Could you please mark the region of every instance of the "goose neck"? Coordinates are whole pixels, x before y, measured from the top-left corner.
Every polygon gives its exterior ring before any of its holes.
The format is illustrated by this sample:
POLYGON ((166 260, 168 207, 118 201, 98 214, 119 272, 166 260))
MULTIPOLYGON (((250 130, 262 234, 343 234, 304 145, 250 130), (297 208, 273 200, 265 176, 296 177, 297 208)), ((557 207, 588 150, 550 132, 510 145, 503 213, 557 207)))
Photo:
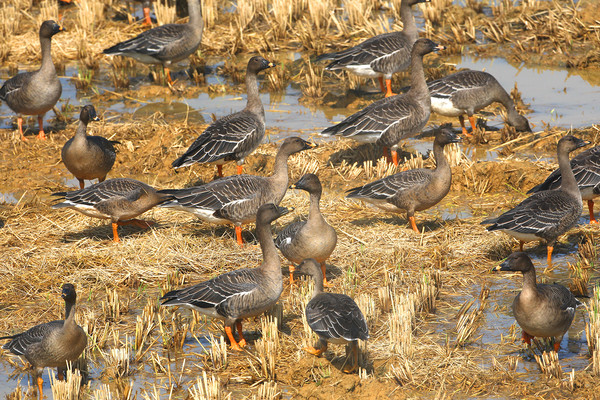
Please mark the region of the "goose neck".
POLYGON ((423 54, 413 53, 411 59, 411 87, 409 92, 418 97, 429 97, 429 90, 425 78, 423 64, 423 54))
POLYGON ((42 57, 40 71, 48 71, 55 72, 55 67, 53 63, 51 52, 51 39, 46 37, 40 37, 41 53, 42 57))
POLYGON ((262 270, 276 271, 281 279, 281 272, 280 270, 281 266, 278 254, 272 236, 270 223, 261 223, 257 222, 256 228, 256 232, 258 240, 259 241, 263 257, 263 262, 261 265, 262 270))
POLYGON ((245 80, 247 93, 247 102, 246 109, 250 110, 250 111, 264 115, 264 108, 259 95, 258 81, 256 72, 247 69, 245 80))
POLYGON ((562 178, 561 188, 566 190, 572 193, 576 193, 581 197, 580 192, 575 178, 570 164, 569 153, 565 150, 559 148, 558 155, 558 163, 562 178))
POLYGON ((189 21, 188 24, 193 27, 199 29, 203 29, 203 20, 201 6, 199 0, 188 0, 189 21))
POLYGON ((407 0, 403 0, 400 7, 400 17, 403 24, 403 32, 410 37, 412 42, 416 41, 418 37, 418 33, 412 10, 410 5, 409 5, 407 0))

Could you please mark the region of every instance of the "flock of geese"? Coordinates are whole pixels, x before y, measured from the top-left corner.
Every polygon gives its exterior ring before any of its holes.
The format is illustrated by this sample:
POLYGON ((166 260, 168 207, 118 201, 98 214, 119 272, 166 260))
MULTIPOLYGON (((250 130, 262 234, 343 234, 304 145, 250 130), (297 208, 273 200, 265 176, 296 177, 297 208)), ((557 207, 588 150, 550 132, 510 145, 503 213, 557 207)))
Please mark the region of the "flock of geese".
MULTIPOLYGON (((310 203, 308 219, 288 225, 273 240, 270 223, 290 211, 279 205, 289 187, 288 160, 291 155, 316 146, 296 136, 285 139, 278 150, 271 176, 242 175, 243 160, 262 142, 265 132, 265 112, 259 97, 257 74, 276 65, 258 55, 249 59, 246 73, 247 105, 242 111, 215 120, 172 165, 173 169, 208 163, 216 164, 220 178, 200 186, 178 189, 159 190, 130 178, 105 179, 116 159, 113 141, 86 134, 87 124, 98 119, 93 105, 83 106, 76 134, 64 144, 61 154, 65 166, 79 180, 80 190, 55 194, 64 199, 52 208, 69 208, 89 216, 111 220, 114 241, 119 243, 118 226, 131 223, 146 229, 151 223, 135 218, 155 206, 184 210, 208 222, 234 224, 238 243, 242 244, 242 225, 254 222, 264 260, 258 268, 234 270, 187 288, 172 291, 161 297, 164 306, 183 305, 223 321, 232 350, 240 350, 246 345, 241 320, 261 314, 277 302, 284 288, 278 249, 296 268, 290 268, 290 282, 295 270, 311 276, 315 282, 314 294, 305 311, 308 324, 319 335, 319 343, 305 350, 319 356, 331 342, 351 344, 351 359, 343 371, 350 372, 357 370, 357 341, 369 339, 365 318, 354 301, 346 295, 323 292, 327 282, 325 264, 337 244, 337 234, 320 213, 321 182, 315 174, 306 174, 290 187, 307 191, 310 203), (222 178, 222 164, 236 161, 239 174, 222 178), (98 183, 85 187, 84 181, 98 179, 98 183)), ((330 61, 327 70, 343 69, 361 76, 379 78, 384 97, 320 133, 325 136, 338 135, 381 145, 389 160, 397 165, 397 144, 419 133, 428 122, 431 111, 459 118, 464 135, 468 133, 463 120, 466 113, 474 130, 474 113, 493 102, 500 102, 507 108, 507 123, 521 131, 531 131, 527 119, 516 111, 513 101, 491 74, 467 70, 427 83, 423 69, 423 56, 443 48, 428 39, 419 39, 411 8, 424 0, 402 0, 400 13, 405 30, 376 36, 348 49, 318 57, 330 61), (391 75, 410 66, 411 88, 404 94, 394 95, 391 88, 391 75)), ((523 272, 523 291, 514 299, 513 312, 528 345, 532 337, 562 337, 570 326, 578 300, 563 286, 536 284, 535 270, 522 245, 525 241, 544 240, 548 247, 548 265, 556 239, 574 226, 582 213, 582 199, 589 201, 590 223, 595 223, 592 199, 600 193, 600 147, 594 147, 569 161, 569 153, 590 143, 568 135, 557 143, 559 167, 520 204, 496 218, 483 221, 488 230, 503 230, 520 241, 521 251, 510 256, 498 269, 523 272)), ((456 133, 443 129, 436 132, 433 147, 437 168, 407 170, 347 191, 347 197, 363 200, 389 212, 406 212, 412 229, 419 233, 414 213, 435 206, 449 192, 452 172, 443 152, 444 146, 462 141, 456 133)), ((11 340, 3 347, 26 358, 35 369, 40 396, 43 383, 41 376, 44 367, 57 367, 61 377, 67 362, 77 359, 87 344, 85 333, 74 321, 76 294, 73 285, 65 284, 62 289, 66 307, 65 320, 38 325, 21 334, 2 337, 11 340)), ((18 129, 23 141, 22 114, 39 116, 39 139, 44 139, 43 116, 60 99, 61 87, 51 57, 51 37, 64 29, 53 21, 44 21, 39 31, 43 63, 37 71, 18 74, 5 82, 0 91, 0 97, 18 116, 18 129)), ((189 0, 189 23, 159 26, 105 50, 104 54, 129 56, 141 62, 162 65, 170 83, 169 66, 197 51, 202 38, 203 22, 199 0, 189 0)))

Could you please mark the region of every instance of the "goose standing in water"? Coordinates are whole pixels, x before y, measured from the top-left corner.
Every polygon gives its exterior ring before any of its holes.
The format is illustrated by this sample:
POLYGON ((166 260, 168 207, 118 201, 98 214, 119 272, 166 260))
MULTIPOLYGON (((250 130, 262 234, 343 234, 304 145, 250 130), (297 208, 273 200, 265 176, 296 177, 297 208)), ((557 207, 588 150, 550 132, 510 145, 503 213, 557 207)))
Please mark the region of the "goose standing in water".
POLYGON ((435 205, 445 197, 450 189, 452 177, 451 169, 442 150, 447 144, 460 142, 461 138, 449 130, 441 130, 436 135, 433 148, 436 164, 436 168, 432 170, 422 168, 404 171, 389 176, 359 187, 348 190, 346 197, 358 199, 372 204, 386 211, 399 212, 406 210, 407 218, 415 232, 419 234, 414 215, 414 211, 422 211, 435 205))
POLYGON ((385 97, 393 96, 391 85, 392 74, 409 68, 411 60, 411 50, 413 45, 418 38, 418 34, 411 7, 416 4, 431 1, 429 0, 401 0, 400 15, 403 25, 403 31, 381 34, 368 39, 353 47, 339 52, 320 55, 316 60, 334 60, 325 69, 333 71, 343 69, 356 75, 372 78, 378 78, 382 92, 386 92, 385 97), (386 82, 387 92, 383 82, 384 77, 386 82))
MULTIPOLYGON (((307 220, 294 222, 285 227, 278 235, 275 241, 275 245, 290 262, 298 264, 308 258, 313 258, 321 265, 324 286, 329 286, 325 275, 326 267, 325 263, 335 248, 337 241, 337 235, 335 229, 327 223, 320 211, 320 200, 322 193, 322 186, 318 177, 314 174, 306 174, 297 182, 289 187, 293 189, 299 189, 307 191, 310 196, 309 216, 307 220)), ((290 283, 293 283, 294 265, 290 269, 290 283)))
POLYGON ((22 126, 23 122, 22 115, 37 115, 39 127, 38 139, 46 139, 43 127, 43 118, 46 112, 53 108, 61 96, 62 87, 52 60, 51 49, 51 38, 56 34, 64 30, 62 26, 51 20, 42 23, 39 33, 42 57, 41 66, 37 71, 20 73, 6 81, 0 89, 0 100, 4 101, 18 116, 18 128, 22 140, 29 140, 24 137, 22 126))
POLYGON ((83 214, 92 217, 111 220, 113 233, 113 242, 120 242, 117 230, 118 225, 134 225, 144 229, 149 228, 153 223, 135 219, 139 215, 160 204, 173 198, 169 195, 157 192, 153 187, 133 179, 125 178, 113 178, 77 191, 54 193, 55 196, 63 196, 65 201, 52 206, 53 209, 70 208, 83 214))
POLYGON ((411 53, 411 87, 407 93, 385 98, 377 101, 345 119, 341 122, 322 131, 321 135, 325 136, 340 135, 346 137, 351 137, 356 140, 366 142, 373 142, 384 147, 384 152, 387 153, 387 148, 391 148, 392 163, 398 165, 397 147, 400 140, 412 137, 419 133, 426 124, 430 116, 431 102, 428 88, 425 79, 423 67, 423 56, 427 54, 444 48, 427 39, 418 39, 413 46, 411 53))
POLYGON ((562 184, 558 189, 542 191, 533 194, 512 209, 495 218, 485 220, 480 224, 493 224, 487 227, 487 231, 500 230, 518 239, 520 243, 520 248, 522 252, 524 242, 539 240, 545 240, 547 244, 547 261, 549 268, 552 264, 551 258, 554 244, 559 236, 565 233, 576 224, 582 212, 582 197, 570 165, 569 153, 574 150, 590 144, 590 142, 579 139, 571 135, 567 135, 559 140, 557 147, 558 161, 562 177, 562 184))
POLYGON ((522 329, 522 339, 527 345, 531 345, 531 339, 535 337, 555 337, 554 348, 555 353, 559 351, 562 338, 571 325, 578 305, 582 305, 565 286, 557 284, 537 284, 535 268, 528 255, 523 252, 512 253, 501 265, 493 269, 493 271, 520 271, 523 275, 523 289, 515 298, 512 304, 513 315, 522 329))
POLYGON ((429 82, 428 86, 431 97, 431 110, 438 114, 451 117, 458 117, 461 125, 463 134, 469 136, 464 123, 464 115, 467 114, 473 133, 475 130, 475 121, 473 115, 478 111, 495 102, 501 103, 507 111, 507 123, 512 126, 518 131, 525 132, 532 132, 527 119, 518 112, 511 97, 492 75, 484 71, 465 70, 452 74, 440 79, 429 82))
POLYGON ((118 143, 99 136, 86 135, 87 126, 90 121, 99 121, 95 109, 92 105, 85 105, 80 112, 80 123, 73 138, 70 139, 66 142, 61 151, 61 157, 63 162, 69 171, 78 179, 81 190, 85 187, 84 179, 88 180, 97 179, 101 182, 105 180, 108 173, 111 169, 116 159, 116 154, 113 143, 118 143))
POLYGON ((231 271, 218 276, 212 279, 184 289, 176 290, 167 293, 161 298, 163 306, 185 305, 209 317, 223 319, 225 327, 225 331, 233 350, 240 351, 247 343, 243 335, 242 324, 242 319, 254 317, 268 310, 276 304, 283 290, 283 284, 280 261, 271 234, 271 223, 290 210, 270 203, 261 206, 258 210, 256 218, 256 231, 263 257, 263 261, 259 267, 251 269, 245 268, 231 271), (234 325, 237 329, 239 337, 239 343, 234 339, 233 332, 234 325))
MULTIPOLYGON (((594 214, 594 199, 599 195, 598 190, 593 189, 600 184, 600 145, 580 153, 571 160, 570 164, 583 200, 587 200, 590 219, 590 224, 597 224, 594 214)), ((562 183, 562 178, 560 169, 555 169, 544 182, 536 186, 527 192, 529 194, 547 190, 556 189, 560 187, 562 183)))
POLYGON ((173 196, 173 200, 162 204, 161 207, 180 209, 192 213, 207 222, 224 224, 229 223, 234 224, 237 242, 243 245, 241 225, 255 221, 257 211, 261 205, 271 203, 278 205, 283 198, 287 190, 289 182, 288 173, 288 160, 289 156, 298 152, 315 147, 315 145, 297 137, 286 138, 280 147, 275 158, 274 171, 271 176, 266 177, 243 174, 221 178, 200 186, 181 189, 168 189, 158 192, 173 196))
POLYGON ((242 174, 242 166, 244 159, 256 149, 264 137, 265 131, 265 115, 264 108, 259 96, 257 76, 258 72, 273 67, 274 63, 256 55, 249 60, 246 73, 247 105, 243 110, 219 119, 209 126, 193 143, 184 154, 174 161, 172 165, 175 169, 191 165, 195 163, 217 163, 219 177, 223 177, 222 166, 226 161, 237 161, 237 173, 242 174))
POLYGON ((305 309, 306 320, 311 329, 320 337, 316 347, 308 347, 304 349, 311 354, 319 356, 326 351, 329 343, 350 345, 350 355, 352 359, 351 365, 345 364, 343 371, 347 373, 353 373, 358 368, 358 339, 365 341, 369 339, 369 333, 365 318, 355 301, 345 294, 329 293, 324 292, 322 272, 318 262, 313 259, 306 259, 298 266, 297 271, 310 275, 314 282, 314 290, 312 296, 305 309))
POLYGON ((188 57, 196 51, 201 43, 204 23, 201 10, 200 0, 188 0, 189 20, 187 24, 166 24, 146 31, 133 38, 117 44, 103 51, 106 55, 120 55, 129 57, 146 64, 162 64, 168 83, 173 84, 169 69, 172 64, 188 57))
POLYGON ((59 320, 37 325, 22 333, 16 335, 1 337, 0 340, 12 339, 2 347, 17 355, 21 355, 30 363, 34 370, 37 383, 39 399, 43 399, 43 368, 48 367, 58 369, 59 380, 63 378, 63 372, 67 366, 67 362, 73 362, 77 360, 87 346, 87 336, 83 329, 75 323, 76 301, 76 292, 73 284, 67 283, 62 286, 62 297, 65 302, 65 320, 59 320))

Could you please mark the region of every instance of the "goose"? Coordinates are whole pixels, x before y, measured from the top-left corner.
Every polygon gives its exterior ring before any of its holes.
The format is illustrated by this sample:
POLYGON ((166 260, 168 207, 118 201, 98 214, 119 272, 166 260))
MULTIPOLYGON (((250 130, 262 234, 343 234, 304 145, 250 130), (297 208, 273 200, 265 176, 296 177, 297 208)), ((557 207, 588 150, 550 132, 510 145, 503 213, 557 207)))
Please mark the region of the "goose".
MULTIPOLYGON (((593 188, 600 184, 600 146, 596 146, 581 153, 571 159, 570 165, 581 193, 582 199, 587 201, 590 219, 590 224, 597 224, 594 214, 594 200, 598 195, 593 188)), ((559 188, 562 183, 560 168, 550 174, 543 183, 536 186, 527 192, 529 194, 545 190, 549 190, 559 188)))
POLYGON ((523 289, 515 298, 512 304, 513 314, 517 322, 522 329, 522 339, 530 347, 532 337, 551 337, 558 338, 554 343, 554 351, 558 353, 562 338, 572 323, 577 306, 582 306, 581 302, 574 297, 570 290, 560 284, 537 284, 535 268, 528 255, 523 252, 517 252, 512 254, 500 265, 494 268, 493 271, 520 271, 523 275, 523 289))
POLYGON ((563 180, 562 185, 558 189, 542 191, 533 194, 524 200, 512 209, 495 218, 484 220, 481 224, 492 224, 487 227, 487 231, 500 230, 516 238, 520 243, 520 249, 522 252, 524 242, 538 240, 545 240, 547 245, 547 257, 548 267, 552 265, 551 258, 554 244, 559 236, 565 233, 576 224, 582 212, 582 198, 570 165, 568 154, 575 149, 588 145, 590 141, 585 141, 570 135, 567 135, 559 140, 557 147, 558 161, 563 180))
POLYGON ((464 113, 468 116, 473 132, 475 131, 475 122, 473 114, 495 102, 501 103, 507 109, 507 123, 512 126, 518 131, 525 132, 532 132, 527 119, 516 110, 513 100, 506 91, 491 74, 481 71, 463 70, 440 79, 429 82, 428 86, 431 97, 431 110, 438 114, 451 117, 458 117, 461 125, 463 134, 469 136, 464 123, 464 113))
POLYGON ((318 345, 306 347, 304 350, 311 354, 319 356, 326 351, 329 343, 350 345, 350 355, 353 361, 349 366, 346 361, 343 371, 347 373, 353 373, 358 368, 358 339, 365 341, 369 339, 369 333, 365 318, 360 309, 353 299, 344 294, 324 292, 322 272, 318 262, 313 259, 306 259, 298 266, 297 271, 311 276, 314 282, 314 289, 311 300, 306 304, 305 314, 308 325, 319 336, 318 345))
MULTIPOLYGON (((334 250, 337 242, 337 235, 335 229, 327 223, 320 211, 320 200, 322 193, 322 185, 317 175, 310 173, 304 175, 294 184, 289 188, 305 190, 310 194, 309 214, 307 221, 297 221, 286 226, 276 237, 275 245, 290 262, 298 264, 307 258, 313 258, 320 264, 325 286, 329 286, 325 274, 326 266, 325 262, 334 250)), ((294 265, 290 269, 290 283, 293 283, 294 265)))
POLYGON ((225 331, 233 350, 240 351, 247 343, 243 335, 242 324, 242 319, 257 316, 266 311, 276 304, 283 290, 283 284, 280 261, 271 234, 271 223, 279 217, 288 213, 289 209, 269 203, 261 205, 256 214, 256 232, 263 256, 263 261, 259 267, 238 269, 219 275, 214 278, 183 289, 171 291, 161 297, 161 305, 168 306, 183 305, 191 308, 207 316, 224 320, 225 331), (235 324, 239 337, 239 342, 236 342, 232 331, 235 324))
POLYGON ((113 242, 120 242, 116 226, 131 224, 145 229, 151 226, 151 222, 133 219, 157 205, 172 199, 172 196, 157 192, 153 187, 133 179, 125 178, 113 178, 76 191, 55 193, 52 195, 64 197, 65 201, 52 206, 52 209, 69 208, 91 217, 111 220, 113 233, 113 242))
POLYGON ((116 159, 116 153, 113 144, 118 142, 111 141, 99 136, 86 135, 87 124, 91 121, 99 121, 95 109, 92 105, 85 105, 80 112, 80 120, 79 125, 74 136, 66 142, 61 151, 61 157, 63 162, 67 168, 79 181, 80 189, 85 187, 84 180, 98 179, 100 183, 105 180, 108 173, 111 169, 116 159))
POLYGON ((218 179, 203 185, 182 189, 166 189, 158 192, 173 196, 173 200, 163 203, 161 207, 180 209, 194 214, 206 222, 223 224, 228 223, 234 224, 238 244, 243 245, 241 225, 255 221, 257 211, 261 205, 268 203, 279 204, 285 195, 288 185, 288 159, 290 155, 317 146, 297 137, 291 137, 284 140, 276 155, 273 174, 268 177, 263 177, 244 174, 231 176, 218 179))
POLYGON ((173 84, 169 70, 171 64, 187 58, 197 50, 201 43, 204 23, 201 11, 200 0, 188 0, 189 20, 187 24, 168 24, 156 27, 143 32, 135 37, 103 50, 104 55, 120 55, 129 57, 146 64, 162 64, 168 83, 173 84))
POLYGON ((237 162, 237 173, 241 174, 245 157, 252 153, 261 142, 265 133, 265 115, 264 108, 259 96, 257 73, 274 66, 274 63, 256 55, 249 60, 246 73, 247 105, 243 110, 219 119, 209 126, 193 143, 184 154, 174 161, 172 165, 175 169, 191 165, 195 163, 204 163, 217 162, 218 176, 222 177, 222 166, 224 162, 232 160, 237 162))
POLYGON ((63 372, 67 366, 67 362, 73 362, 77 360, 87 346, 87 336, 83 329, 75 323, 76 301, 76 292, 73 284, 67 283, 62 286, 62 297, 65 302, 65 320, 57 320, 37 325, 22 333, 10 336, 0 337, 0 340, 12 339, 1 347, 8 350, 13 354, 23 356, 33 367, 37 383, 39 399, 43 399, 43 380, 42 376, 44 367, 57 368, 59 379, 63 379, 63 372))
POLYGON ((37 71, 20 73, 7 80, 0 89, 0 100, 4 101, 10 109, 17 113, 18 128, 23 142, 28 140, 24 135, 22 126, 23 122, 22 115, 37 115, 39 127, 38 139, 46 139, 43 127, 43 118, 46 112, 53 108, 62 94, 62 87, 52 60, 51 49, 51 38, 58 33, 64 31, 64 27, 51 20, 42 22, 39 33, 42 57, 41 66, 37 71))
POLYGON ((387 153, 387 148, 391 147, 393 164, 398 165, 397 147, 400 140, 414 136, 421 131, 429 119, 431 104, 429 93, 425 79, 423 68, 423 55, 445 48, 428 39, 418 39, 413 46, 411 53, 411 87, 407 93, 381 99, 373 103, 342 121, 336 125, 327 128, 320 133, 324 136, 340 135, 353 138, 360 141, 371 142, 384 146, 384 152, 387 153))
POLYGON ((411 48, 418 38, 418 34, 411 8, 415 4, 427 2, 431 0, 401 0, 400 15, 403 25, 403 31, 385 33, 372 37, 353 47, 339 52, 324 54, 317 57, 316 61, 325 60, 333 60, 325 69, 333 71, 343 69, 356 75, 372 78, 378 77, 382 93, 386 92, 385 97, 393 96, 391 81, 393 74, 407 69, 411 62, 411 48), (387 91, 382 82, 385 77, 387 91))
POLYGON ((386 211, 399 212, 406 210, 407 218, 415 232, 420 233, 417 227, 414 215, 414 211, 422 211, 435 205, 445 197, 450 189, 452 177, 451 169, 442 150, 447 144, 460 142, 461 138, 449 130, 444 129, 439 131, 436 135, 433 148, 436 162, 436 168, 432 170, 422 168, 404 171, 386 177, 370 183, 366 185, 348 190, 346 197, 362 200, 372 204, 386 211))

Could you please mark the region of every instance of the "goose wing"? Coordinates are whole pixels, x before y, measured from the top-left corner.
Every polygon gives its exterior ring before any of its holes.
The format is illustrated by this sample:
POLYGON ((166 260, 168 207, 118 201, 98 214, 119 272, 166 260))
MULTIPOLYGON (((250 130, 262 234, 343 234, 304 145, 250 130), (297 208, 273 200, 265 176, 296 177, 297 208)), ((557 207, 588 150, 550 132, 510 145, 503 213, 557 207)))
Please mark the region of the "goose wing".
POLYGON ((218 313, 224 317, 228 316, 225 304, 232 299, 246 296, 250 294, 259 284, 256 270, 250 269, 242 269, 232 271, 218 276, 212 279, 187 288, 171 291, 161 297, 162 305, 184 305, 202 309, 215 308, 218 313))
POLYGON ((578 300, 575 297, 569 289, 559 284, 538 284, 537 287, 538 291, 550 302, 550 307, 561 310, 573 315, 577 307, 583 304, 578 300))
POLYGON ((229 115, 216 121, 205 130, 194 142, 183 155, 173 162, 173 168, 178 168, 190 165, 194 163, 208 163, 223 159, 226 160, 240 158, 250 153, 253 149, 257 147, 264 135, 264 125, 256 115, 248 111, 240 111, 240 112, 229 115))
POLYGON ((407 99, 406 94, 399 95, 381 99, 373 103, 342 121, 336 125, 327 128, 320 133, 324 136, 340 135, 345 137, 349 137, 359 135, 377 135, 380 137, 390 130, 404 130, 412 127, 410 115, 414 112, 414 104, 407 99))
POLYGON ((489 231, 501 229, 510 230, 522 233, 539 233, 556 228, 566 216, 581 213, 581 201, 575 202, 570 196, 558 190, 537 192, 523 201, 515 207, 496 218, 485 220, 481 224, 493 224, 486 229, 489 231))
POLYGON ((300 230, 306 225, 306 221, 297 221, 288 225, 281 231, 280 231, 275 240, 275 246, 281 250, 290 245, 293 240, 297 235, 300 230))
POLYGON ((135 37, 119 43, 103 51, 105 54, 114 55, 129 53, 137 53, 155 57, 160 56, 163 51, 168 47, 177 45, 177 42, 185 40, 187 27, 185 24, 166 24, 143 32, 135 37))
POLYGON ((56 196, 64 196, 65 202, 53 205, 52 208, 56 208, 67 207, 75 205, 84 206, 95 206, 104 201, 122 199, 128 201, 135 201, 148 191, 149 187, 141 182, 130 179, 120 178, 116 178, 101 182, 84 189, 68 192, 63 192, 52 194, 56 196))
POLYGON ((495 78, 489 74, 484 72, 467 70, 458 72, 440 79, 435 80, 428 83, 429 92, 432 97, 449 98, 461 91, 468 91, 487 87, 495 82, 495 78))
POLYGON ((404 171, 378 180, 365 185, 348 190, 346 197, 351 198, 366 198, 380 200, 385 200, 391 198, 400 191, 427 183, 430 179, 431 171, 424 169, 415 169, 404 171))
POLYGON ((61 320, 59 321, 53 321, 46 323, 37 325, 22 333, 13 336, 9 336, 1 338, 0 339, 12 339, 11 341, 5 344, 2 348, 8 350, 17 355, 24 355, 29 347, 33 344, 41 342, 41 341, 55 330, 62 328, 65 321, 61 320))
POLYGON ((19 94, 22 88, 27 85, 31 78, 32 72, 27 72, 18 74, 11 78, 6 81, 0 89, 0 100, 8 101, 9 98, 19 94))
POLYGON ((411 45, 407 37, 401 32, 392 32, 375 36, 366 40, 355 46, 339 52, 326 54, 319 56, 316 60, 330 59, 335 60, 327 66, 326 69, 333 70, 344 68, 348 66, 363 65, 368 65, 385 59, 400 51, 406 51, 410 52, 411 45))
POLYGON ((348 296, 343 294, 329 293, 321 293, 313 298, 307 305, 305 310, 307 321, 313 331, 323 338, 332 339, 342 338, 349 341, 360 339, 365 340, 369 339, 368 328, 366 322, 362 313, 356 303, 348 296))

